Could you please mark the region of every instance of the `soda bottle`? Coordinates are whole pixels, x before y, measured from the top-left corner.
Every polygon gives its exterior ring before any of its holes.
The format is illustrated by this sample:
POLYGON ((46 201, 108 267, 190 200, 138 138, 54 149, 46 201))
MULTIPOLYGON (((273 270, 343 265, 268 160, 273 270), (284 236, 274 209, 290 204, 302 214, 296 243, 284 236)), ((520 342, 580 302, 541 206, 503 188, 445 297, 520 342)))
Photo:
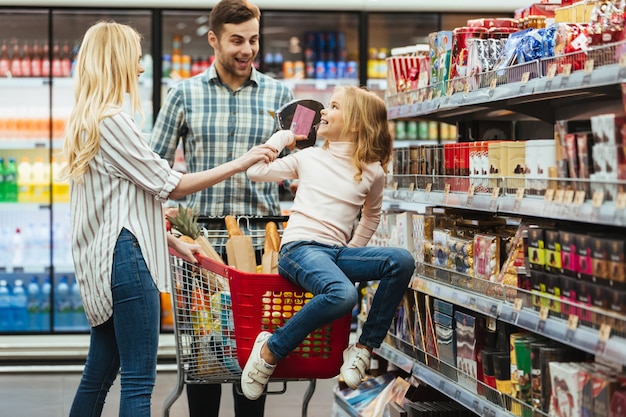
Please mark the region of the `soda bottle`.
POLYGON ((0 332, 4 332, 12 330, 12 318, 10 300, 10 291, 6 280, 0 280, 0 332))
POLYGON ((35 331, 39 331, 43 329, 42 317, 40 309, 41 292, 41 288, 39 284, 39 280, 37 276, 33 276, 30 281, 27 287, 27 299, 28 323, 28 330, 35 331))
POLYGON ((5 202, 6 185, 5 180, 5 167, 4 158, 0 157, 0 202, 5 202))
POLYGON ((17 173, 17 167, 16 163, 15 158, 10 158, 5 171, 4 176, 4 202, 17 202, 18 198, 17 173))
POLYGON ((18 331, 26 331, 29 323, 27 308, 27 297, 23 282, 20 278, 14 281, 13 290, 10 299, 10 303, 13 320, 13 330, 18 331))
POLYGON ((47 331, 50 330, 50 313, 51 281, 50 276, 46 276, 43 283, 41 287, 40 300, 39 304, 40 308, 40 316, 41 330, 47 331))
POLYGON ((10 60, 7 42, 4 40, 2 45, 0 48, 0 77, 8 77, 10 70, 10 60))

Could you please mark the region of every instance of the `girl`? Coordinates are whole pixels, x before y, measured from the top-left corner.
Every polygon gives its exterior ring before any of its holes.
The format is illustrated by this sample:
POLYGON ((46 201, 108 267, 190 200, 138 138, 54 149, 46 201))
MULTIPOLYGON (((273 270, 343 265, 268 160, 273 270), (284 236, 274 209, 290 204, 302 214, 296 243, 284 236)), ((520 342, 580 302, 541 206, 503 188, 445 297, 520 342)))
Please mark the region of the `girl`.
MULTIPOLYGON (((354 282, 376 280, 380 282, 358 342, 344 351, 341 375, 348 386, 355 390, 369 368, 371 350, 380 346, 387 332, 396 308, 404 294, 415 267, 413 256, 406 249, 381 247, 366 247, 380 220, 386 171, 393 150, 384 101, 373 93, 357 87, 338 87, 332 96, 329 107, 323 110, 317 134, 325 139, 323 147, 310 147, 270 163, 260 162, 247 169, 248 178, 257 181, 276 181, 286 179, 298 179, 299 183, 289 221, 282 238, 279 261, 279 274, 315 295, 287 324, 273 333, 261 332, 257 337, 241 378, 243 392, 251 400, 261 395, 278 361, 284 358, 314 330, 350 312, 358 299, 354 282)), ((266 142, 280 152, 285 146, 292 147, 297 139, 291 131, 278 131, 266 142)))
MULTIPOLYGON (((120 416, 150 417, 150 400, 155 381, 159 332, 159 288, 164 289, 170 273, 162 202, 169 198, 178 199, 208 187, 246 169, 258 161, 270 162, 277 156, 269 146, 256 146, 239 158, 209 170, 186 175, 173 171, 167 162, 153 153, 131 115, 141 111, 138 93, 138 76, 142 73, 140 35, 131 27, 113 22, 100 22, 87 29, 75 64, 75 105, 69 118, 64 146, 68 164, 65 174, 71 184, 71 237, 75 271, 87 317, 92 327, 89 350, 82 378, 71 408, 70 417, 100 416, 108 390, 121 369, 120 416), (122 111, 126 94, 129 98, 130 114, 122 111)), ((188 256, 198 247, 183 248, 176 241, 169 242, 188 256)))

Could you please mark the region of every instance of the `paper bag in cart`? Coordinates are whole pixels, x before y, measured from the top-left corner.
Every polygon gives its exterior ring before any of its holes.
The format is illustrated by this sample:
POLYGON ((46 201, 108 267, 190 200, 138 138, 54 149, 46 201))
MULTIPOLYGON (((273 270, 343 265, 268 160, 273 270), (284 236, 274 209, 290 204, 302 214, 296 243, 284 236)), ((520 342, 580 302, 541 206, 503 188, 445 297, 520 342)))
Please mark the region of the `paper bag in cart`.
POLYGON ((233 236, 229 238, 226 244, 226 249, 228 261, 228 264, 243 272, 256 273, 257 269, 255 252, 253 246, 251 236, 239 235, 241 236, 233 236))

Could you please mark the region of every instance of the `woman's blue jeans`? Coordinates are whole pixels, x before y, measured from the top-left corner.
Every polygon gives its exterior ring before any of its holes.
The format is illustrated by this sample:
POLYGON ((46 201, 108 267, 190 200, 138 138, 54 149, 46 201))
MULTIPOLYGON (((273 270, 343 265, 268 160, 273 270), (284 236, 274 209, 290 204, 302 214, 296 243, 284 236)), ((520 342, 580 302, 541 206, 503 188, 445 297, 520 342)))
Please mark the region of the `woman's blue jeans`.
POLYGON ((358 295, 354 283, 365 281, 380 281, 359 338, 359 343, 372 348, 378 348, 385 337, 397 307, 404 295, 415 268, 415 262, 410 252, 402 248, 379 247, 358 247, 354 248, 324 245, 310 240, 286 243, 281 249, 278 268, 279 274, 315 295, 309 302, 282 327, 276 330, 268 342, 268 346, 272 353, 280 359, 284 358, 304 340, 308 334, 322 326, 351 312, 358 300, 358 295))
POLYGON ((115 247, 111 280, 114 307, 112 316, 107 322, 91 329, 90 346, 82 377, 70 411, 70 417, 96 417, 101 416, 106 396, 118 373, 121 375, 120 417, 150 417, 151 397, 156 378, 156 370, 160 314, 159 291, 154 282, 144 260, 137 240, 128 230, 122 229, 115 247))

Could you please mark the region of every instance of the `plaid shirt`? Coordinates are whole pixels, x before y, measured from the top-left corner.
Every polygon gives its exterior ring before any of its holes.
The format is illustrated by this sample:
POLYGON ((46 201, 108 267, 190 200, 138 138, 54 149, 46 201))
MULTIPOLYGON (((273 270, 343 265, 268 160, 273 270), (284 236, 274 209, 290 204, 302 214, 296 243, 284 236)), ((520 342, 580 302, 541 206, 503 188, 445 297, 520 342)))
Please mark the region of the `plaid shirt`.
MULTIPOLYGON (((226 84, 221 82, 213 65, 203 73, 178 83, 169 90, 152 131, 151 146, 155 152, 173 164, 175 151, 180 139, 183 138, 185 161, 188 172, 196 172, 212 168, 241 156, 254 146, 264 143, 278 129, 273 113, 284 104, 293 100, 293 94, 287 86, 253 69, 249 80, 234 93, 226 84)), ((227 215, 268 216, 280 215, 278 184, 270 182, 252 182, 247 178, 246 173, 242 172, 225 181, 187 197, 186 206, 193 207, 202 216, 223 216, 227 215)))

